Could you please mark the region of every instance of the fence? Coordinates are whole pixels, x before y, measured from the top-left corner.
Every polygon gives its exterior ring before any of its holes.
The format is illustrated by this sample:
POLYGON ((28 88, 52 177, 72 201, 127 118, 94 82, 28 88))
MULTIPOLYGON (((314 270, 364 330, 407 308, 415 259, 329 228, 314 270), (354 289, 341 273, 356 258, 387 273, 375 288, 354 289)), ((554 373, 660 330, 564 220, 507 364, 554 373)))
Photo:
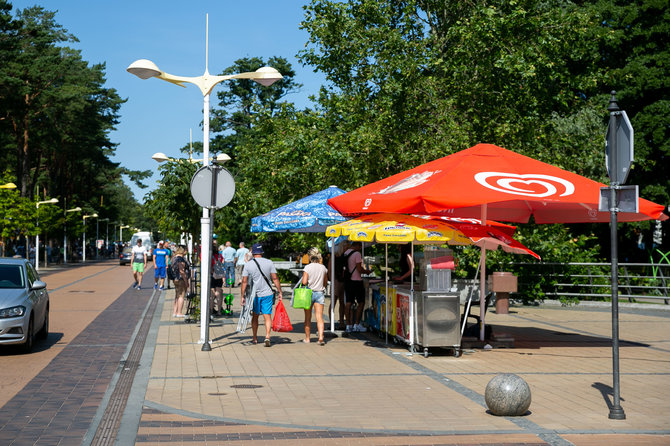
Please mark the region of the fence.
MULTIPOLYGON (((608 300, 611 296, 611 263, 514 263, 514 270, 519 276, 519 295, 531 297, 543 297, 589 300, 608 300)), ((670 264, 632 263, 619 263, 618 269, 619 278, 618 293, 620 299, 628 299, 631 303, 640 300, 663 300, 664 304, 670 304, 670 297, 668 293, 670 282, 670 264)))

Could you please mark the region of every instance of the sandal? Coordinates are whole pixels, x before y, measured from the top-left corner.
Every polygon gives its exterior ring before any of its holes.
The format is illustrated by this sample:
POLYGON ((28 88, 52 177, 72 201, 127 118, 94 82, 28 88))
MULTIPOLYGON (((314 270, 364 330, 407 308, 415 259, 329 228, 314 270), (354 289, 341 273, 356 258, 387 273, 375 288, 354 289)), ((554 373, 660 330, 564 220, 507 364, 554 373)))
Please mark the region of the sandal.
POLYGON ((319 340, 318 343, 320 346, 324 346, 325 344, 324 340, 319 340))
POLYGON ((265 338, 264 343, 265 347, 270 347, 271 343, 270 344, 270 340, 269 338, 265 338))
POLYGON ((305 343, 310 343, 310 340, 303 339, 302 342, 305 343))
POLYGON ((259 342, 257 340, 253 340, 252 339, 251 344, 255 345, 259 342))

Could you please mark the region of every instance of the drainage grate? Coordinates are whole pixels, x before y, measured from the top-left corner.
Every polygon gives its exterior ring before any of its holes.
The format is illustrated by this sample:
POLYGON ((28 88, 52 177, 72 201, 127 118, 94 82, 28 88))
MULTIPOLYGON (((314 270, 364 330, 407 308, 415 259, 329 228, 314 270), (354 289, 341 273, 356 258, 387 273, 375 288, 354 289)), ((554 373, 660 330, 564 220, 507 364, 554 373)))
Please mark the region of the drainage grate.
POLYGON ((231 388, 242 389, 253 389, 260 388, 264 387, 262 385, 246 384, 240 384, 236 385, 232 385, 230 386, 231 388))
POLYGON ((96 291, 92 290, 69 290, 70 293, 93 293, 96 291))
POLYGON ((228 394, 226 393, 208 393, 208 395, 213 396, 224 396, 228 394))

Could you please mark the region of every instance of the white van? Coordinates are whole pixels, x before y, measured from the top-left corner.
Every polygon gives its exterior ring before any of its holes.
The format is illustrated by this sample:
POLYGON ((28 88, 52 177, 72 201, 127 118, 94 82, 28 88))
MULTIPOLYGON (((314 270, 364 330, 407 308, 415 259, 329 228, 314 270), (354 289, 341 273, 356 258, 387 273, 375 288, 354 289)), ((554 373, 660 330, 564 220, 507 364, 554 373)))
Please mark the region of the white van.
POLYGON ((146 248, 147 252, 147 256, 148 260, 152 260, 153 244, 153 236, 151 232, 138 232, 132 235, 130 247, 136 246, 138 239, 142 239, 142 245, 146 248))

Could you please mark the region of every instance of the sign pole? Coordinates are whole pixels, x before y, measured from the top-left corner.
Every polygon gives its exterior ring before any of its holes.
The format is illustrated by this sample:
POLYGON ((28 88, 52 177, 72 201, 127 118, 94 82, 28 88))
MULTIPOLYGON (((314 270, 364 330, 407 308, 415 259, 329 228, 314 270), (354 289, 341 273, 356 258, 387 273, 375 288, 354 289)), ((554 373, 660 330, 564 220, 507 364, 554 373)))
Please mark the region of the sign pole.
POLYGON ((619 184, 617 178, 617 126, 620 119, 620 110, 615 97, 616 92, 612 90, 612 96, 608 108, 610 113, 608 138, 610 185, 610 198, 609 202, 611 234, 611 289, 612 311, 612 348, 613 370, 613 402, 609 414, 610 419, 622 420, 626 418, 624 411, 620 404, 619 357, 619 327, 618 304, 618 271, 617 214, 618 210, 617 199, 619 184))

